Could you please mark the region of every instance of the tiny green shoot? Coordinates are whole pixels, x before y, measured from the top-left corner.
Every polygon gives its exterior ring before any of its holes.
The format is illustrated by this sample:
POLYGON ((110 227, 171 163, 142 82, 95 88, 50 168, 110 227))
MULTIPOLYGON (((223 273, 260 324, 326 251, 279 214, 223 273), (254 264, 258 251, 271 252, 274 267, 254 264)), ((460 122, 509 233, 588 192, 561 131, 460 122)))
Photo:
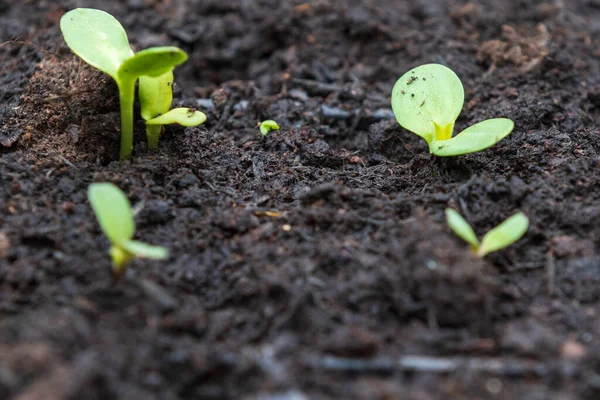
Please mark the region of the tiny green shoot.
POLYGON ((117 84, 119 91, 121 119, 121 132, 120 159, 125 160, 131 157, 133 145, 133 111, 135 88, 135 84, 138 78, 142 76, 156 77, 165 74, 187 60, 187 54, 182 50, 176 47, 154 47, 135 53, 131 50, 125 30, 119 22, 111 15, 103 11, 89 8, 78 8, 68 12, 61 17, 60 26, 64 39, 71 50, 87 63, 111 76, 117 84))
POLYGON ((206 122, 206 115, 199 111, 188 108, 176 108, 171 110, 172 97, 173 71, 169 71, 156 77, 144 76, 140 77, 139 82, 139 95, 141 110, 141 114, 146 123, 146 130, 148 146, 151 150, 158 147, 158 141, 164 125, 171 124, 178 124, 184 126, 196 126, 206 122))
POLYGON ((471 226, 458 212, 448 207, 445 212, 447 222, 452 231, 463 240, 470 244, 472 249, 480 258, 490 253, 504 248, 516 242, 526 233, 529 223, 528 219, 524 213, 520 212, 512 216, 485 234, 480 243, 471 226))
POLYGON ((134 218, 129 201, 125 195, 118 187, 111 183, 92 183, 88 189, 88 197, 101 228, 111 243, 109 253, 112 259, 113 273, 116 277, 120 277, 126 269, 130 261, 135 257, 155 259, 164 259, 168 257, 168 250, 163 247, 150 245, 134 240, 135 226, 134 218))
POLYGON ((265 120, 260 123, 259 129, 262 135, 265 136, 271 131, 274 130, 278 130, 280 127, 275 120, 265 120))
POLYGON ((438 156, 456 156, 480 151, 489 148, 510 134, 514 127, 513 121, 506 118, 496 118, 485 120, 469 127, 453 137, 454 125, 462 109, 464 101, 464 90, 461 82, 457 75, 450 69, 440 64, 425 64, 408 71, 396 83, 392 91, 391 103, 394 114, 399 124, 408 130, 420 136, 428 142, 430 152, 438 156))

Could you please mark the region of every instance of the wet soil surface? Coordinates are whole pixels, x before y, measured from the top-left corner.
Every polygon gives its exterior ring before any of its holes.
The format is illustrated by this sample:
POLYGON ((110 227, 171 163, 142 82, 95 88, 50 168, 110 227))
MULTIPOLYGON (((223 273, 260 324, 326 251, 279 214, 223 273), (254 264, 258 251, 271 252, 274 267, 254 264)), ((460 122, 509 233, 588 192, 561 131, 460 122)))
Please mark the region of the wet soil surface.
POLYGON ((597 1, 443 0, 393 1, 382 0, 296 1, 262 0, 153 0, 104 1, 102 7, 122 21, 136 50, 155 45, 179 45, 191 55, 187 63, 176 69, 175 103, 204 110, 209 120, 199 128, 167 128, 157 153, 146 150, 142 122, 137 124, 133 160, 118 163, 118 100, 115 83, 71 54, 57 29, 62 13, 74 7, 98 5, 91 1, 0 2, 0 373, 0 398, 45 399, 594 399, 600 396, 600 70, 600 5, 597 1), (444 63, 458 73, 465 87, 465 104, 457 130, 490 117, 511 117, 517 127, 507 139, 480 154, 444 159, 431 158, 423 140, 398 126, 388 103, 393 83, 410 68, 428 62, 444 63), (170 248, 167 262, 136 260, 121 281, 112 282, 107 240, 102 234, 85 196, 89 183, 97 181, 115 182, 136 206, 137 239, 170 248), (459 209, 480 236, 518 210, 526 213, 532 222, 524 238, 511 247, 478 260, 444 223, 444 208, 459 209), (275 119, 282 128, 262 138, 256 124, 265 119, 275 119))

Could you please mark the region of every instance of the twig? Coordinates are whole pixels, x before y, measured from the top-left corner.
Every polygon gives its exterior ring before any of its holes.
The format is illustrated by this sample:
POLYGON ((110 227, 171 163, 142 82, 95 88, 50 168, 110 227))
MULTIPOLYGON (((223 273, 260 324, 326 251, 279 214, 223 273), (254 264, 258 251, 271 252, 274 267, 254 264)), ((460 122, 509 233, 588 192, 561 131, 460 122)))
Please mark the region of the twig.
POLYGON ((547 289, 550 295, 553 295, 555 291, 554 285, 555 277, 555 258, 553 253, 553 249, 551 249, 547 252, 546 257, 547 279, 547 289))
POLYGON ((291 78, 292 83, 296 84, 302 87, 308 91, 314 94, 324 95, 328 95, 329 93, 338 92, 342 91, 342 87, 334 84, 330 84, 316 81, 296 78, 291 78))
MULTIPOLYGON (((313 368, 334 371, 390 374, 397 372, 451 373, 461 370, 486 373, 498 375, 519 377, 524 376, 533 376, 540 377, 548 375, 550 371, 548 364, 531 360, 511 358, 456 357, 437 357, 412 355, 396 359, 389 357, 379 357, 371 359, 344 358, 328 356, 309 359, 308 365, 313 368)), ((575 366, 569 362, 561 364, 563 374, 575 374, 575 366)))
POLYGON ((38 45, 34 43, 29 41, 18 40, 14 39, 16 40, 9 40, 2 43, 0 43, 0 47, 10 44, 25 45, 29 45, 46 54, 50 54, 57 55, 58 53, 45 49, 42 48, 38 45))
POLYGON ((338 120, 345 120, 353 117, 359 121, 354 121, 355 125, 363 121, 376 122, 384 120, 393 119, 394 115, 392 109, 382 108, 371 110, 364 108, 358 108, 350 111, 337 107, 330 107, 322 104, 321 109, 321 114, 323 118, 326 118, 338 120))

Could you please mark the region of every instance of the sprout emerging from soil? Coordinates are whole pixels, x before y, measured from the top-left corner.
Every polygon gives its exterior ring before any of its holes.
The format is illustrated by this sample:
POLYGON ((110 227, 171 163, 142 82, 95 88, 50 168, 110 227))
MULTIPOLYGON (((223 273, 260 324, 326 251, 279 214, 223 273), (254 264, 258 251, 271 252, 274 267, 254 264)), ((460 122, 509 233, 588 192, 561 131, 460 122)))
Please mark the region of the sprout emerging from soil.
POLYGON ((187 54, 182 50, 176 47, 156 47, 147 49, 134 54, 130 47, 125 30, 115 18, 106 12, 94 9, 84 8, 78 8, 68 12, 61 18, 60 27, 66 42, 72 51, 87 63, 111 76, 116 82, 119 89, 121 118, 121 132, 120 159, 125 160, 131 157, 133 145, 133 111, 135 84, 138 78, 142 76, 156 77, 171 71, 175 66, 187 61, 187 54))
POLYGON ((154 149, 158 147, 159 138, 164 125, 171 124, 178 124, 184 126, 196 126, 206 122, 206 115, 199 111, 188 108, 176 108, 171 110, 172 97, 173 72, 169 71, 157 77, 143 76, 139 78, 139 97, 141 108, 141 114, 146 123, 146 132, 149 149, 154 149))
POLYGON ((450 69, 440 64, 426 64, 411 70, 402 76, 396 83, 392 92, 392 109, 399 124, 408 130, 420 136, 427 141, 431 153, 440 156, 454 156, 481 151, 494 145, 512 132, 514 125, 512 120, 505 118, 496 118, 483 121, 467 128, 453 137, 454 124, 462 109, 464 98, 464 90, 461 82, 457 75, 450 69))
POLYGON ((483 238, 481 242, 478 240, 470 224, 456 211, 448 207, 445 211, 447 223, 454 233, 471 245, 472 250, 481 258, 490 253, 504 248, 516 242, 526 233, 529 223, 528 219, 524 213, 520 212, 507 219, 499 225, 488 232, 483 238))
POLYGON ((138 241, 132 240, 135 232, 135 223, 130 204, 126 196, 118 187, 111 183, 94 183, 88 187, 88 197, 102 230, 111 242, 110 254, 112 259, 113 273, 116 277, 120 277, 126 269, 130 261, 135 257, 155 259, 164 259, 168 257, 168 250, 163 247, 149 245, 138 241))
POLYGON ((259 128, 260 131, 263 136, 266 136, 270 131, 274 130, 278 130, 280 127, 275 120, 266 120, 262 122, 261 121, 259 128))

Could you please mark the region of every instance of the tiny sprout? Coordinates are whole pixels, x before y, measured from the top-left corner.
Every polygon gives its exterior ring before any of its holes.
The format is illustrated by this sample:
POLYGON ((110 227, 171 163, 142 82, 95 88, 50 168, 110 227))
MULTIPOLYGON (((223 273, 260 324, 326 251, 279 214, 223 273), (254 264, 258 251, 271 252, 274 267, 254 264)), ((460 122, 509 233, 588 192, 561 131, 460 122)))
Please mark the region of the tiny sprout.
POLYGON ((163 247, 149 245, 138 241, 132 240, 135 232, 135 223, 130 204, 126 196, 118 187, 111 183, 92 183, 88 189, 88 197, 101 228, 111 243, 109 253, 112 259, 113 273, 116 277, 120 277, 126 269, 130 261, 135 257, 155 259, 166 259, 169 251, 163 247))
POLYGON ((187 54, 182 50, 176 47, 153 47, 134 54, 130 47, 125 30, 119 22, 111 15, 103 11, 89 8, 78 8, 68 12, 61 17, 60 26, 64 38, 70 49, 87 63, 111 76, 116 82, 119 90, 121 119, 121 132, 120 159, 125 160, 131 157, 133 145, 133 112, 135 85, 138 78, 142 76, 156 77, 165 74, 187 60, 187 54))
POLYGON ((184 126, 196 126, 206 122, 206 115, 202 112, 186 108, 176 108, 171 110, 172 97, 173 71, 169 71, 157 77, 143 76, 139 78, 139 95, 141 110, 141 114, 146 123, 146 131, 148 147, 152 149, 157 148, 159 139, 163 125, 171 124, 175 123, 184 126))
POLYGON ((261 121, 259 128, 260 131, 263 136, 265 136, 272 130, 277 130, 281 127, 273 120, 266 120, 262 122, 261 121))
POLYGON ((507 219, 503 222, 488 232, 483 238, 480 243, 472 228, 466 220, 456 211, 448 207, 445 211, 447 223, 453 232, 462 239, 471 245, 474 252, 480 257, 482 257, 490 253, 504 248, 516 242, 526 233, 529 223, 528 219, 524 213, 520 212, 507 219))
POLYGON ((496 118, 483 121, 469 127, 453 137, 454 124, 462 109, 464 98, 464 90, 461 82, 457 75, 450 69, 440 64, 426 64, 416 68, 405 74, 397 81, 393 89, 391 102, 393 111, 397 120, 401 126, 425 139, 429 146, 430 152, 438 156, 454 156, 476 152, 489 148, 511 133, 514 127, 513 121, 506 118, 496 118), (410 97, 405 95, 408 88, 412 92, 410 97))

